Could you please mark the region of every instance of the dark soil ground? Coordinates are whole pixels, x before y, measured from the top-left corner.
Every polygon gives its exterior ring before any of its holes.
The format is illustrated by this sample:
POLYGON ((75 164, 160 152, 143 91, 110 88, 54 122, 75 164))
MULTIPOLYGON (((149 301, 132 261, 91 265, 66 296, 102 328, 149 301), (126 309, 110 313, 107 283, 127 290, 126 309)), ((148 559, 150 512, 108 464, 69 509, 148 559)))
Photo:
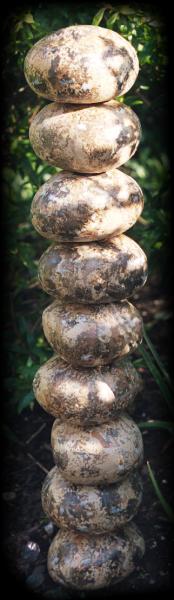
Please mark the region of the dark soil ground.
MULTIPOLYGON (((47 471, 54 465, 50 445, 50 432, 53 420, 36 403, 33 410, 26 410, 11 422, 11 429, 18 440, 5 443, 2 498, 4 510, 4 537, 3 554, 7 573, 20 583, 24 583, 24 593, 22 597, 26 597, 27 590, 32 590, 32 596, 54 599, 69 600, 74 597, 81 599, 91 598, 91 593, 80 592, 75 594, 54 584, 47 573, 46 558, 49 545, 56 532, 56 528, 43 513, 40 498, 41 487, 47 471)), ((160 591, 164 592, 172 589, 172 547, 174 539, 174 530, 156 496, 148 475, 146 461, 149 461, 162 491, 167 501, 172 504, 173 498, 171 477, 172 467, 173 439, 169 432, 162 430, 143 430, 145 456, 142 474, 144 485, 143 503, 135 520, 145 538, 146 548, 145 556, 132 575, 116 586, 115 590, 106 591, 110 597, 116 597, 120 593, 136 593, 160 591)), ((140 310, 145 322, 152 323, 150 336, 164 361, 169 351, 169 334, 171 323, 167 317, 169 310, 168 302, 157 289, 146 287, 139 296, 134 297, 134 303, 140 310)), ((170 420, 170 414, 158 387, 146 368, 141 370, 144 381, 144 391, 137 399, 134 415, 136 422, 152 419, 161 419, 170 420)), ((101 598, 103 592, 99 591, 92 595, 97 599, 101 598)), ((8 579, 6 575, 5 585, 8 589, 8 579)))

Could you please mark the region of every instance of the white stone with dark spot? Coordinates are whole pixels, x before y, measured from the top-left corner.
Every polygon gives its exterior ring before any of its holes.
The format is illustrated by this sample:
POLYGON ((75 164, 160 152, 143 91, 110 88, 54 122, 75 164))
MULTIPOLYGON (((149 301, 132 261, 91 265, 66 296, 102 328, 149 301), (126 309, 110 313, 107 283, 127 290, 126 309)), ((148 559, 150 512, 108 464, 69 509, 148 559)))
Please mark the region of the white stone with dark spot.
MULTIPOLYGON (((84 425, 104 422, 116 417, 121 410, 130 410, 134 404, 135 397, 142 389, 142 380, 132 363, 126 359, 119 360, 115 360, 108 366, 86 369, 78 366, 80 362, 77 357, 77 370, 57 356, 54 356, 40 367, 36 373, 34 378, 33 385, 35 396, 40 405, 49 413, 60 420, 84 425)), ((72 356, 75 354, 72 349, 72 356)))
POLYGON ((47 105, 33 117, 29 131, 30 142, 37 156, 47 163, 66 170, 83 173, 102 173, 114 166, 118 167, 128 161, 135 153, 140 141, 141 131, 140 123, 138 118, 134 111, 129 107, 114 100, 96 105, 93 104, 84 106, 78 104, 74 105, 70 104, 60 104, 55 102, 47 105))
POLYGON ((123 37, 111 30, 91 25, 75 25, 58 30, 40 40, 27 52, 24 64, 24 71, 27 82, 35 93, 47 99, 70 103, 93 103, 102 102, 124 94, 131 88, 137 77, 139 69, 137 54, 133 46, 123 37))
POLYGON ((89 485, 98 484, 102 485, 116 482, 141 465, 143 460, 143 441, 141 433, 138 427, 131 417, 125 413, 121 413, 114 421, 94 426, 88 427, 77 426, 66 422, 60 424, 59 419, 54 421, 51 434, 51 442, 54 460, 64 478, 73 483, 89 485))
POLYGON ((134 517, 140 505, 142 498, 142 479, 137 471, 133 472, 122 481, 114 484, 99 486, 76 485, 71 483, 64 479, 56 465, 49 472, 44 481, 42 488, 42 506, 44 511, 47 515, 57 526, 65 529, 70 528, 83 532, 99 534, 103 532, 111 532, 119 527, 124 525, 134 517))
POLYGON ((97 367, 101 365, 109 364, 113 360, 134 351, 142 340, 142 319, 138 310, 129 301, 121 301, 123 302, 95 305, 69 304, 65 306, 55 301, 44 310, 42 318, 43 329, 46 338, 53 349, 65 361, 77 368, 84 367, 97 367))
POLYGON ((147 277, 147 259, 145 253, 137 243, 126 235, 108 237, 104 240, 83 244, 82 243, 56 244, 49 247, 40 258, 38 270, 39 281, 44 291, 64 303, 101 304, 105 303, 118 302, 132 296, 134 292, 145 284, 147 277))
POLYGON ((49 574, 55 583, 74 589, 87 590, 113 586, 132 573, 138 565, 145 552, 145 545, 144 540, 138 528, 135 524, 131 523, 126 525, 122 528, 115 532, 102 534, 99 535, 75 532, 71 529, 67 530, 61 529, 54 538, 49 548, 47 565, 49 574))
POLYGON ((78 241, 83 242, 103 239, 112 234, 119 235, 128 229, 132 227, 142 212, 144 203, 142 190, 133 178, 129 176, 117 169, 113 169, 101 174, 95 175, 85 175, 72 173, 64 171, 53 176, 45 183, 41 186, 35 195, 31 207, 32 223, 36 230, 44 237, 53 241, 60 241, 65 242, 78 241))

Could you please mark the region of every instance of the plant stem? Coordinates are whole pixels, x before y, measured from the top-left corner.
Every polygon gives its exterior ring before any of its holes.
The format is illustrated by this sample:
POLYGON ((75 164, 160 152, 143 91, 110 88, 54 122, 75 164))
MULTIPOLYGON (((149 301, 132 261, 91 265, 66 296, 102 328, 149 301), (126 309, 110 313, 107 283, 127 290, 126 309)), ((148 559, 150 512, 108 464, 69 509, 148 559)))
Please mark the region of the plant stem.
POLYGON ((159 368, 162 373, 168 384, 172 390, 173 391, 174 389, 169 375, 162 363, 162 362, 157 352, 148 336, 145 328, 143 324, 143 332, 144 338, 148 347, 152 354, 159 368))
POLYGON ((174 523, 174 513, 172 509, 166 500, 161 492, 155 477, 150 465, 149 461, 147 461, 147 465, 148 471, 153 487, 163 509, 165 512, 170 522, 174 523))
POLYGON ((169 431, 173 436, 174 434, 174 423, 173 423, 169 421, 152 420, 148 421, 144 421, 137 423, 139 428, 142 429, 165 429, 169 431))

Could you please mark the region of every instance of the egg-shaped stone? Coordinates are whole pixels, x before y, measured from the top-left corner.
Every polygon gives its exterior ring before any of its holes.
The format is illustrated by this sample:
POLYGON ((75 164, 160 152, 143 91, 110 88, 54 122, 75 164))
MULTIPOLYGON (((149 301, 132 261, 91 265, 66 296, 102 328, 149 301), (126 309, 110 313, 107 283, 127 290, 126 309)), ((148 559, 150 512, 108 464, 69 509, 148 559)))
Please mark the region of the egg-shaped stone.
POLYGON ((35 376, 33 383, 34 394, 37 400, 44 410, 62 421, 68 420, 70 422, 84 425, 104 422, 115 418, 119 411, 132 408, 136 394, 142 390, 142 379, 131 362, 125 359, 113 361, 111 365, 96 368, 86 369, 82 368, 75 369, 59 358, 54 356, 40 367, 35 376))
POLYGON ((114 358, 118 358, 135 350, 142 339, 143 334, 142 329, 142 318, 139 312, 132 304, 127 301, 123 301, 120 303, 113 303, 105 305, 64 305, 55 302, 48 306, 44 311, 42 317, 42 321, 44 333, 47 340, 55 352, 59 354, 65 361, 76 367, 88 367, 104 365, 112 362, 114 358))
POLYGON ((125 525, 122 529, 112 533, 107 533, 99 535, 75 532, 71 529, 67 530, 61 529, 54 538, 49 548, 47 565, 49 574, 55 583, 74 589, 88 590, 102 588, 109 586, 113 586, 132 573, 137 566, 145 551, 145 545, 144 540, 138 528, 135 524, 131 523, 125 525))
POLYGON ((139 144, 141 132, 140 123, 138 118, 131 108, 122 103, 112 100, 108 102, 96 105, 78 105, 51 103, 47 105, 32 118, 29 133, 30 142, 36 154, 41 160, 45 161, 49 164, 66 170, 84 173, 100 173, 105 171, 113 166, 118 167, 128 161, 135 152, 139 144))
POLYGON ((133 472, 121 482, 100 486, 86 486, 73 484, 64 479, 57 467, 53 467, 46 477, 42 487, 42 504, 43 510, 52 521, 60 528, 77 530, 81 532, 93 533, 111 532, 118 527, 122 526, 133 518, 137 512, 142 500, 142 479, 137 471, 133 472))
POLYGON ((137 243, 126 235, 122 234, 121 236, 113 236, 99 242, 94 242, 83 244, 56 244, 49 247, 40 258, 38 269, 38 274, 40 283, 45 292, 57 298, 64 303, 82 303, 87 304, 116 302, 132 296, 135 291, 145 284, 147 277, 147 261, 145 253, 137 243))
POLYGON ((123 37, 111 30, 91 25, 75 25, 63 28, 46 36, 33 45, 27 54, 24 63, 24 71, 27 82, 35 93, 47 99, 70 103, 88 103, 101 102, 126 93, 133 85, 137 77, 139 69, 137 54, 133 46, 123 37))
POLYGON ((115 421, 86 428, 83 428, 66 422, 60 423, 59 419, 54 421, 51 434, 51 442, 55 464, 59 467, 61 474, 69 481, 76 484, 85 484, 89 485, 98 484, 109 484, 117 481, 142 464, 143 456, 143 442, 141 433, 138 427, 131 417, 125 413, 121 413, 115 421))
POLYGON ((86 175, 67 172, 60 172, 53 176, 45 183, 41 186, 35 195, 31 207, 32 223, 36 230, 44 237, 53 241, 59 241, 66 242, 77 241, 81 242, 99 240, 112 234, 119 235, 133 226, 142 212, 144 204, 142 191, 136 181, 131 177, 117 169, 113 169, 97 175, 86 175))

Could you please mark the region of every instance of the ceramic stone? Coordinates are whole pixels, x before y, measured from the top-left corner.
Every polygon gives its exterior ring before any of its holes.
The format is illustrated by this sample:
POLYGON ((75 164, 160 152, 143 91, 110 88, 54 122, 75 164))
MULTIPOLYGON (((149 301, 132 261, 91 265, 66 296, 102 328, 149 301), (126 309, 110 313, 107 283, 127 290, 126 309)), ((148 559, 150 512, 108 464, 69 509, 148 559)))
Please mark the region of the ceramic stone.
POLYGON ((56 356, 55 356, 39 368, 34 378, 33 385, 35 396, 40 405, 50 414, 61 420, 83 425, 100 423, 114 419, 121 410, 132 408, 135 397, 142 389, 142 379, 130 361, 126 360, 116 360, 109 366, 87 369, 82 368, 75 369, 56 356))
POLYGON ((93 533, 112 532, 119 527, 124 525, 134 517, 140 505, 142 498, 142 481, 140 475, 136 471, 132 473, 122 481, 108 486, 85 486, 72 484, 63 478, 58 468, 54 467, 48 474, 45 479, 42 488, 42 506, 44 511, 47 515, 59 528, 68 529, 73 529, 82 532, 93 533))
POLYGON ((31 208, 32 225, 45 238, 54 242, 40 258, 38 273, 39 282, 44 291, 55 299, 44 311, 42 320, 45 337, 56 354, 39 368, 34 378, 33 388, 37 401, 55 419, 51 433, 51 446, 55 465, 45 478, 42 488, 42 506, 48 517, 60 530, 52 541, 48 553, 48 572, 55 583, 76 590, 93 590, 116 585, 134 571, 145 550, 144 541, 137 527, 131 521, 138 510, 142 497, 142 482, 139 471, 143 461, 143 442, 141 431, 131 417, 136 396, 142 389, 142 380, 127 356, 136 350, 143 337, 142 319, 137 309, 127 300, 145 284, 147 276, 147 258, 138 244, 123 233, 135 224, 143 209, 143 193, 138 184, 129 176, 119 170, 136 152, 141 138, 141 126, 136 113, 118 98, 131 88, 137 77, 139 66, 136 52, 129 42, 114 31, 91 25, 73 25, 50 34, 39 41, 29 50, 24 63, 25 76, 32 90, 39 96, 52 101, 30 118, 29 138, 35 154, 49 165, 57 167, 58 171, 35 193, 31 208))
POLYGON ((147 261, 145 253, 135 241, 124 234, 118 237, 113 236, 104 241, 81 244, 72 244, 64 245, 59 244, 50 246, 40 258, 38 269, 39 280, 44 291, 51 295, 57 297, 62 303, 81 303, 88 304, 117 302, 131 296, 134 292, 145 284, 147 277, 147 261))
POLYGON ((51 434, 51 442, 55 464, 59 467, 61 474, 69 481, 76 484, 85 484, 89 485, 98 484, 109 484, 117 481, 142 464, 143 456, 143 442, 141 433, 138 427, 131 417, 125 413, 121 413, 116 420, 96 426, 86 428, 78 427, 65 422, 61 424, 58 419, 54 421, 51 434))
POLYGON ((61 29, 39 40, 29 51, 26 56, 24 66, 25 75, 28 83, 35 93, 47 99, 70 103, 88 103, 101 102, 126 93, 133 85, 138 75, 139 65, 136 51, 129 42, 117 33, 107 29, 89 25, 76 25, 61 29))
POLYGON ((55 302, 45 309, 42 316, 42 323, 45 336, 52 348, 66 361, 78 368, 81 366, 88 367, 104 365, 110 363, 114 358, 123 356, 136 349, 138 345, 142 340, 142 319, 140 313, 132 304, 127 301, 123 301, 120 303, 114 303, 106 305, 68 305, 64 306, 55 302))
POLYGON ((73 589, 90 590, 115 585, 133 572, 138 565, 145 552, 145 543, 136 525, 131 523, 127 525, 117 532, 98 535, 93 534, 83 534, 69 529, 68 531, 61 529, 51 543, 48 553, 48 571, 54 582, 73 589))
POLYGON ((135 152, 139 144, 141 132, 140 123, 138 118, 131 108, 122 103, 112 100, 107 103, 86 106, 54 103, 47 105, 32 118, 29 133, 30 142, 36 155, 44 161, 51 165, 67 170, 85 173, 99 173, 104 172, 113 166, 118 167, 128 161, 135 152))
POLYGON ((48 182, 42 185, 35 195, 31 207, 32 223, 36 230, 44 237, 53 241, 59 241, 66 242, 77 241, 81 242, 99 240, 112 234, 119 235, 134 225, 134 224, 142 212, 144 203, 142 191, 134 179, 119 170, 115 168, 100 175, 86 175, 75 174, 68 172, 61 172, 51 177, 48 182))

